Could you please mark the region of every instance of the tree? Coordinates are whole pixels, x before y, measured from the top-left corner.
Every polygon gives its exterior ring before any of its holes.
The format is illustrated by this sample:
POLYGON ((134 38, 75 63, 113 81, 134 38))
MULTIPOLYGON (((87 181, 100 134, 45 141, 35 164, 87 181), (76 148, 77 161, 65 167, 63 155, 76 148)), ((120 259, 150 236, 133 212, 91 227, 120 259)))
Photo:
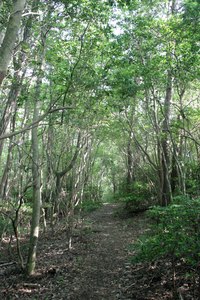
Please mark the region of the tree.
MULTIPOLYGON (((36 261, 37 245, 39 235, 40 223, 41 196, 41 181, 40 158, 39 150, 38 129, 38 125, 32 128, 32 166, 33 188, 33 204, 31 224, 29 251, 27 265, 27 274, 30 275, 34 274, 36 265, 36 261)), ((33 122, 36 121, 39 115, 39 107, 38 100, 40 96, 40 78, 36 85, 36 91, 35 96, 34 103, 33 122)))
POLYGON ((15 47, 15 43, 17 39, 17 35, 21 25, 21 21, 22 15, 26 2, 25 0, 19 0, 15 1, 12 1, 13 3, 12 9, 10 13, 10 16, 4 37, 2 43, 0 47, 0 85, 5 77, 7 72, 8 67, 12 57, 14 48, 15 47))

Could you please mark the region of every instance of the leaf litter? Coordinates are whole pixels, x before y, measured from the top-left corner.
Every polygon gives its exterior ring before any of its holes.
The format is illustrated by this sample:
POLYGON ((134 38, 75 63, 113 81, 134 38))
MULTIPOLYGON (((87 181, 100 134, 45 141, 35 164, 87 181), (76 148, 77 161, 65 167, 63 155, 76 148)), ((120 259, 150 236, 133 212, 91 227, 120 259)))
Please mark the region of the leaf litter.
POLYGON ((195 288, 196 284, 195 279, 189 277, 186 279, 181 276, 183 265, 177 267, 176 288, 173 281, 172 268, 167 258, 153 263, 143 263, 131 264, 130 260, 135 251, 131 251, 129 245, 134 243, 143 233, 149 229, 148 220, 144 213, 136 214, 132 216, 121 216, 117 212, 120 206, 116 204, 107 204, 97 210, 89 214, 84 216, 82 222, 78 224, 73 233, 72 240, 72 249, 68 251, 67 242, 67 236, 65 228, 58 227, 53 234, 50 231, 44 234, 41 234, 38 249, 37 272, 34 276, 28 278, 18 269, 15 264, 9 264, 7 251, 3 248, 1 252, 1 261, 8 264, 4 272, 0 272, 0 299, 42 299, 46 300, 50 299, 63 300, 128 300, 132 299, 137 300, 150 300, 173 299, 185 299, 183 300, 199 299, 195 288))

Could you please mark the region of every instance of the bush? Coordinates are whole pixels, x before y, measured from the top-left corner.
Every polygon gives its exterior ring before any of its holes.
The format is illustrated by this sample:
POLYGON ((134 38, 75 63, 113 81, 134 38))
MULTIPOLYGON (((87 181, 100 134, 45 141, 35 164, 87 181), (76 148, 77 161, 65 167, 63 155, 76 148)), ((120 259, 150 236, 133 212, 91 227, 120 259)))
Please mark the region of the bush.
POLYGON ((11 200, 0 205, 0 236, 3 234, 8 235, 13 234, 13 225, 12 223, 15 219, 16 224, 18 227, 19 232, 22 234, 22 233, 26 234, 29 230, 29 227, 32 210, 31 205, 28 203, 23 203, 18 213, 18 220, 16 220, 16 212, 18 208, 19 204, 17 200, 18 199, 9 199, 11 200))
POLYGON ((132 192, 128 194, 123 194, 119 196, 118 200, 125 204, 125 206, 126 210, 130 213, 133 213, 147 210, 148 208, 154 204, 155 204, 155 201, 151 190, 147 184, 142 183, 138 181, 134 183, 132 187, 132 192))
POLYGON ((101 208, 102 203, 100 202, 88 200, 85 200, 80 204, 79 209, 80 207, 82 211, 87 212, 91 212, 99 208, 100 206, 101 208))
POLYGON ((4 216, 0 215, 0 238, 5 234, 7 235, 8 234, 10 235, 13 231, 13 229, 10 219, 6 219, 4 216))
POLYGON ((167 207, 153 207, 148 213, 149 217, 154 220, 154 223, 151 232, 151 236, 143 236, 136 245, 136 254, 132 261, 136 262, 141 261, 152 261, 168 255, 173 260, 182 260, 193 268, 199 266, 200 256, 200 199, 194 199, 190 200, 187 198, 183 198, 181 203, 180 197, 169 206, 167 207))
POLYGON ((200 183, 199 185, 200 179, 200 168, 199 164, 196 164, 196 163, 192 161, 187 163, 187 171, 188 169, 186 180, 186 189, 188 194, 192 196, 199 195, 200 193, 200 183))

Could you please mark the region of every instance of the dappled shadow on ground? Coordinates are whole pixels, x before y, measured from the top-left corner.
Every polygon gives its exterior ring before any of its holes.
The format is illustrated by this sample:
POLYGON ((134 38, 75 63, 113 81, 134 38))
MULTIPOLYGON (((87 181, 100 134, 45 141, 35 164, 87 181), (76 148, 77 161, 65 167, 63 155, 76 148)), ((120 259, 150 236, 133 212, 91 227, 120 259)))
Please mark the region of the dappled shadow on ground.
POLYGON ((37 275, 27 278, 17 270, 15 265, 0 273, 0 299, 38 299, 93 300, 112 300, 117 299, 126 300, 133 299, 137 300, 154 299, 173 299, 171 277, 166 275, 170 272, 170 266, 166 265, 167 261, 160 262, 160 265, 155 266, 148 264, 143 264, 131 265, 130 258, 134 253, 130 251, 129 245, 133 243, 144 231, 148 230, 148 221, 144 214, 140 214, 127 218, 120 218, 116 211, 119 207, 114 204, 108 204, 89 215, 84 217, 83 223, 78 226, 74 231, 73 238, 72 249, 68 252, 66 233, 65 229, 59 229, 53 234, 48 233, 40 236, 38 255, 37 275))
POLYGON ((84 218, 83 222, 79 227, 75 229, 72 243, 73 249, 68 252, 67 243, 66 230, 60 229, 54 234, 41 235, 39 244, 37 272, 36 276, 30 278, 26 278, 15 268, 6 270, 1 277, 1 285, 0 298, 15 299, 78 299, 82 300, 87 299, 117 299, 120 293, 120 279, 123 273, 123 269, 128 257, 128 246, 143 230, 143 218, 135 217, 137 218, 122 220, 115 216, 115 211, 118 207, 114 204, 107 204, 84 218))

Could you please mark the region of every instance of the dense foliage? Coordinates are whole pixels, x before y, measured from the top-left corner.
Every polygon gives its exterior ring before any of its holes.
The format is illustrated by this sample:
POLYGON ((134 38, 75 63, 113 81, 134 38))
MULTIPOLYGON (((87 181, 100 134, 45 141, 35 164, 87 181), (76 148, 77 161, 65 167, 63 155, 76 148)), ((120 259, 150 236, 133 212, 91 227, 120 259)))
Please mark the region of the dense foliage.
POLYGON ((199 284, 200 275, 199 271, 200 255, 200 240, 199 236, 200 232, 200 199, 190 199, 187 197, 176 197, 171 205, 167 207, 152 207, 148 214, 152 224, 150 231, 148 232, 139 239, 135 245, 131 246, 134 250, 135 254, 132 259, 133 263, 142 262, 149 262, 154 263, 165 259, 171 267, 171 276, 173 281, 174 297, 175 299, 177 291, 176 275, 178 268, 182 267, 181 275, 183 280, 190 279, 199 284))

